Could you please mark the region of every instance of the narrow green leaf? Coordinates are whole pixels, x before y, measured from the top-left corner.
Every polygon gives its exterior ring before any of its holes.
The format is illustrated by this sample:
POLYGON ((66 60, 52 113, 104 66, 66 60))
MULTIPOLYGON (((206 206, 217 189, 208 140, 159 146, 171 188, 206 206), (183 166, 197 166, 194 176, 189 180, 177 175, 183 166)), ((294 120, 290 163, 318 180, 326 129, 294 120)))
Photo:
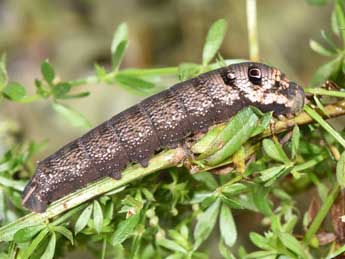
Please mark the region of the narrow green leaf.
POLYGON ((213 141, 215 141, 215 140, 219 133, 223 131, 224 127, 223 125, 219 125, 219 127, 214 127, 209 130, 206 134, 191 147, 191 151, 196 154, 201 154, 206 152, 209 148, 213 141))
POLYGON ((214 192, 212 191, 210 192, 195 192, 191 200, 190 201, 191 205, 192 204, 200 203, 209 198, 214 196, 214 192))
POLYGON ((345 147, 345 139, 334 129, 315 111, 310 107, 307 105, 305 105, 304 108, 305 111, 316 121, 329 133, 344 147, 345 147))
POLYGON ((339 161, 337 162, 336 171, 337 180, 340 187, 344 189, 345 187, 345 150, 341 155, 339 161))
POLYGON ((155 87, 154 83, 152 83, 150 82, 137 77, 120 73, 116 75, 116 80, 122 84, 135 88, 146 88, 148 89, 153 88, 155 87))
POLYGON ((243 192, 244 191, 248 189, 249 188, 245 185, 241 183, 234 183, 230 184, 226 184, 223 186, 221 188, 222 193, 223 193, 231 195, 236 195, 243 192))
POLYGON ((119 72, 115 77, 116 81, 122 86, 126 87, 126 89, 135 91, 133 92, 139 94, 144 94, 153 93, 153 89, 155 88, 155 84, 137 77, 131 75, 127 75, 119 72))
POLYGON ((53 68, 49 62, 47 61, 49 60, 45 60, 41 65, 41 72, 42 74, 44 79, 51 85, 55 77, 55 72, 53 68))
POLYGON ((271 222, 271 228, 274 234, 276 235, 280 233, 281 232, 282 232, 281 216, 278 214, 272 214, 270 218, 271 222))
POLYGON ((176 242, 180 245, 184 247, 188 247, 189 243, 188 245, 188 235, 186 239, 185 237, 186 236, 184 236, 178 231, 174 229, 170 229, 168 232, 170 237, 176 242))
POLYGON ((273 214, 270 203, 269 204, 269 199, 267 198, 269 193, 269 189, 261 186, 258 186, 254 192, 252 194, 253 200, 256 207, 260 212, 267 216, 269 216, 273 215, 273 214))
POLYGON ((68 83, 66 82, 63 82, 59 83, 52 88, 52 93, 55 98, 60 98, 64 96, 70 91, 71 87, 72 86, 68 83))
POLYGON ((237 239, 237 231, 235 222, 233 217, 231 211, 227 205, 222 204, 220 215, 220 220, 219 224, 221 235, 224 240, 225 244, 230 247, 232 247, 235 243, 237 239))
POLYGON ((6 216, 5 212, 6 208, 5 200, 5 196, 3 188, 0 188, 0 225, 2 225, 2 223, 6 220, 6 216))
POLYGON ((84 229, 87 225, 91 217, 91 215, 93 208, 93 204, 91 204, 87 206, 80 215, 77 221, 76 222, 74 229, 75 235, 84 229))
MULTIPOLYGON (((209 165, 216 165, 232 155, 249 139, 253 132, 257 124, 258 118, 249 108, 243 110, 237 114, 235 116, 223 130, 224 134, 220 133, 212 144, 210 150, 214 148, 219 149, 224 142, 225 144, 223 147, 212 155, 205 159, 205 162, 209 165)), ((208 151, 204 152, 207 153, 208 151)))
POLYGON ((21 84, 17 83, 9 83, 3 90, 3 94, 8 98, 14 101, 19 101, 25 97, 26 95, 26 89, 21 84))
POLYGON ((179 252, 185 254, 187 254, 187 251, 180 245, 176 242, 171 240, 165 239, 167 238, 157 239, 157 244, 163 247, 172 251, 179 252))
POLYGON ((273 116, 273 113, 271 112, 267 112, 269 113, 266 113, 261 117, 259 122, 251 136, 252 137, 260 134, 266 130, 268 128, 269 124, 270 123, 273 116))
POLYGON ((120 244, 128 238, 133 232, 138 224, 140 220, 140 213, 138 213, 131 216, 125 220, 121 221, 118 225, 114 233, 111 237, 110 241, 113 246, 120 244))
POLYGON ((121 23, 117 28, 114 34, 111 46, 112 62, 112 67, 113 69, 117 69, 117 68, 121 62, 128 44, 128 28, 126 23, 121 23))
POLYGON ((238 200, 240 201, 230 198, 229 198, 225 195, 221 195, 220 197, 222 202, 224 203, 231 208, 236 209, 243 209, 244 207, 241 202, 241 200, 238 200))
POLYGON ((340 33, 342 40, 343 44, 345 44, 345 11, 343 9, 341 1, 336 1, 335 11, 336 17, 336 19, 340 33))
POLYGON ((311 81, 311 85, 314 86, 319 86, 321 85, 331 77, 332 75, 337 73, 341 67, 343 57, 341 56, 337 56, 336 58, 318 68, 311 81))
POLYGON ((297 255, 303 258, 308 258, 304 251, 302 244, 293 236, 290 234, 282 232, 282 233, 279 234, 279 238, 285 247, 292 251, 297 255))
MULTIPOLYGON (((229 122, 226 125, 220 132, 216 131, 213 133, 217 136, 215 138, 211 137, 210 141, 206 141, 208 145, 207 147, 202 153, 199 157, 200 158, 204 158, 209 156, 213 154, 217 151, 222 147, 241 130, 252 117, 256 116, 255 114, 250 107, 247 107, 238 112, 235 116, 233 116, 229 122)), ((207 133, 206 136, 208 135, 207 133)))
POLYGON ((270 180, 278 176, 286 167, 285 165, 280 165, 282 166, 277 166, 268 168, 260 172, 259 180, 265 182, 270 180))
POLYGON ((57 103, 53 103, 52 106, 54 110, 65 118, 72 126, 83 129, 90 129, 91 127, 91 125, 89 121, 79 112, 66 105, 64 105, 57 103))
MULTIPOLYGON (((278 252, 273 250, 269 250, 271 251, 258 251, 247 254, 243 259, 277 259, 278 252)), ((279 259, 290 259, 289 257, 287 258, 280 256, 279 259)))
POLYGON ((283 149, 280 145, 279 143, 275 142, 270 139, 264 139, 263 142, 263 148, 266 154, 271 158, 277 161, 285 163, 289 163, 290 161, 283 149))
POLYGON ((322 205, 314 219, 306 233, 304 237, 304 243, 308 245, 316 233, 319 229, 322 223, 325 218, 329 213, 329 211, 332 205, 336 199, 340 190, 339 186, 336 183, 331 190, 329 194, 322 204, 322 205))
POLYGON ((318 155, 314 157, 309 159, 307 162, 300 164, 294 166, 293 169, 294 170, 299 172, 313 167, 319 163, 320 162, 324 160, 325 160, 326 156, 324 155, 318 155))
POLYGON ((23 191, 27 182, 23 180, 13 180, 9 178, 1 176, 0 177, 0 185, 1 185, 12 188, 19 191, 23 191))
POLYGON ((0 92, 5 88, 8 82, 8 78, 6 64, 6 55, 4 54, 3 53, 0 57, 0 92))
POLYGON ((198 75, 200 73, 201 69, 200 65, 193 63, 183 63, 179 65, 178 70, 178 74, 179 80, 183 81, 194 77, 198 75))
POLYGON ((298 217, 296 215, 292 215, 288 217, 287 222, 283 225, 282 229, 283 231, 288 233, 292 233, 298 221, 298 217))
POLYGON ((196 225, 194 231, 193 235, 195 240, 194 249, 197 249, 208 237, 211 233, 214 228, 217 218, 219 210, 220 202, 218 198, 209 208, 200 215, 198 216, 196 225))
POLYGON ((304 88, 304 90, 307 94, 308 93, 316 95, 320 95, 331 96, 345 98, 345 92, 341 91, 336 91, 328 90, 321 88, 304 88))
POLYGON ((126 41, 122 41, 118 46, 115 52, 112 56, 112 65, 113 69, 117 68, 120 64, 122 60, 125 53, 126 48, 127 50, 128 42, 126 41))
POLYGON ((331 15, 331 27, 332 31, 335 35, 340 36, 340 30, 338 26, 336 11, 335 9, 334 9, 331 15))
POLYGON ((102 229, 103 223, 103 212, 101 206, 97 200, 96 200, 92 203, 94 204, 93 209, 93 219, 96 231, 98 232, 96 233, 100 233, 102 229))
POLYGON ((22 259, 28 259, 32 253, 36 250, 39 245, 43 240, 49 232, 50 231, 46 228, 42 230, 30 244, 24 251, 22 257, 22 259))
POLYGON ((209 30, 207 35, 205 44, 204 45, 202 58, 203 62, 202 62, 205 67, 214 57, 217 53, 224 39, 227 27, 227 23, 225 19, 220 19, 215 22, 212 25, 209 30))
POLYGON ((41 259, 52 259, 54 257, 56 244, 56 234, 53 232, 48 244, 43 254, 42 253, 41 259))
POLYGON ((335 258, 333 259, 340 258, 337 256, 343 255, 341 254, 345 253, 345 245, 342 246, 333 252, 328 256, 327 255, 326 259, 331 259, 335 258))
POLYGON ((214 177, 211 173, 207 172, 203 172, 201 173, 200 173, 192 175, 192 176, 194 179, 203 183, 211 190, 215 190, 218 186, 218 184, 214 177))
POLYGON ((80 93, 65 95, 58 97, 61 99, 74 99, 86 97, 90 95, 90 92, 80 92, 80 93))
POLYGON ((142 188, 142 192, 147 200, 150 201, 155 201, 154 195, 153 194, 154 190, 151 190, 150 192, 150 190, 146 188, 142 188))
POLYGON ((324 56, 332 56, 336 54, 336 52, 331 50, 327 49, 324 47, 319 43, 313 40, 310 40, 309 43, 311 49, 317 53, 324 56))
POLYGON ((318 108, 319 108, 323 115, 327 116, 328 117, 327 111, 326 110, 324 106, 317 96, 314 95, 313 98, 318 108))
POLYGON ((71 242, 72 246, 74 242, 73 238, 73 234, 70 230, 63 226, 54 226, 52 227, 53 231, 57 232, 61 234, 68 239, 71 242))
POLYGON ((297 152, 298 154, 300 140, 300 136, 301 136, 299 128, 296 124, 293 129, 291 144, 291 156, 293 159, 296 158, 297 152))
POLYGON ((322 37, 326 42, 329 46, 333 52, 337 52, 338 49, 336 44, 334 43, 332 39, 329 35, 325 30, 321 30, 321 35, 322 37))
POLYGON ((29 241, 36 235, 44 228, 44 225, 38 225, 34 226, 31 226, 23 228, 17 231, 14 235, 14 241, 18 243, 24 243, 29 241))
POLYGON ((231 252, 228 248, 229 247, 226 247, 223 240, 221 239, 218 245, 218 249, 220 253, 223 257, 225 259, 236 259, 236 258, 231 252))
POLYGON ((95 64, 95 68, 97 77, 99 81, 105 81, 105 80, 107 76, 107 72, 105 68, 97 64, 95 64))
POLYGON ((41 80, 35 79, 36 94, 39 96, 44 98, 49 96, 50 92, 49 90, 45 88, 43 82, 41 80))
POLYGON ((262 236, 261 235, 254 232, 251 232, 249 235, 249 237, 252 243, 259 248, 265 250, 270 250, 272 249, 270 245, 269 239, 262 236))
POLYGON ((342 73, 345 74, 345 58, 342 63, 342 73))

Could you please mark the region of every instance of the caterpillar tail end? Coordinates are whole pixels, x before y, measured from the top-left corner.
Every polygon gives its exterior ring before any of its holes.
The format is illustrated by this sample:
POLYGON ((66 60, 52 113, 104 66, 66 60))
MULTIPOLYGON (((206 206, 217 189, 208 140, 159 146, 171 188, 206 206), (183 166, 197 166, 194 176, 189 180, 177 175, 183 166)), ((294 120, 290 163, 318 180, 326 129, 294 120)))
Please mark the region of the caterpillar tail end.
POLYGON ((27 209, 34 212, 41 213, 45 211, 47 207, 47 202, 42 200, 36 191, 37 186, 32 184, 31 181, 25 188, 23 193, 22 200, 22 205, 27 209))

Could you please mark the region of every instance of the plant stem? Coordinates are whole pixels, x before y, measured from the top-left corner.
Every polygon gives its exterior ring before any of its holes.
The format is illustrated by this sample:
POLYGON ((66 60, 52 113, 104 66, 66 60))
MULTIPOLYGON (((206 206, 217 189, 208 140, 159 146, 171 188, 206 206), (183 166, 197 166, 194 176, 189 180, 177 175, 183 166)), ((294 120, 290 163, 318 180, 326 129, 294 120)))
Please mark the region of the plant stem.
MULTIPOLYGON (((309 124, 313 122, 313 118, 305 112, 304 112, 302 113, 301 113, 297 116, 291 119, 288 119, 276 122, 273 127, 270 128, 272 129, 267 129, 261 136, 261 137, 265 137, 271 135, 272 135, 272 130, 274 134, 279 133, 286 130, 288 128, 290 128, 297 124, 298 125, 300 125, 309 124)), ((343 100, 336 103, 326 105, 325 107, 325 111, 327 115, 328 113, 328 118, 337 117, 345 114, 345 101, 343 100)), ((310 109, 316 113, 313 109, 310 108, 310 109)))
POLYGON ((308 93, 316 95, 324 95, 338 97, 344 98, 345 96, 345 92, 339 91, 334 91, 328 90, 321 88, 304 88, 304 90, 307 94, 308 93))
POLYGON ((246 8, 247 16, 247 26, 248 30, 249 50, 249 54, 250 60, 254 61, 258 61, 259 59, 259 47, 258 38, 257 21, 257 17, 256 0, 247 0, 247 10, 246 8))
MULTIPOLYGON (((125 170, 120 180, 115 180, 111 178, 105 178, 93 183, 86 187, 68 195, 61 199, 51 204, 45 213, 30 213, 0 228, 0 241, 11 241, 16 231, 25 227, 41 224, 91 199, 132 182, 145 176, 166 168, 177 166, 187 157, 187 155, 184 149, 179 147, 180 148, 164 151, 160 153, 151 159, 148 167, 144 168, 137 164, 130 167, 125 170)), ((296 116, 295 118, 276 122, 273 127, 274 131, 268 130, 263 133, 261 137, 269 136, 273 134, 285 131, 297 124, 301 125, 314 122, 313 120, 305 111, 296 116)), ((325 106, 327 113, 330 117, 340 116, 345 114, 345 100, 337 103, 325 106)), ((227 161, 213 167, 212 168, 217 168, 232 163, 231 159, 227 160, 227 161)), ((250 155, 255 149, 255 144, 250 148, 248 150, 247 155, 250 155)), ((204 171, 211 168, 197 168, 193 173, 204 171)), ((223 125, 219 125, 221 128, 223 125)))
POLYGON ((18 230, 28 226, 37 225, 41 224, 58 215, 91 199, 142 177, 150 174, 162 169, 178 165, 185 156, 185 152, 183 148, 179 148, 170 150, 160 153, 151 160, 148 167, 144 168, 138 165, 131 166, 123 172, 123 177, 119 180, 115 180, 109 177, 101 179, 102 180, 93 183, 86 187, 68 195, 54 203, 43 213, 31 213, 8 224, 0 228, 0 241, 8 241, 12 240, 14 234, 18 230))
POLYGON ((340 189, 339 185, 336 185, 336 186, 332 188, 331 192, 327 197, 325 201, 315 217, 313 221, 305 235, 304 240, 305 244, 309 244, 311 240, 314 236, 318 230, 322 223, 335 200, 336 199, 340 189))

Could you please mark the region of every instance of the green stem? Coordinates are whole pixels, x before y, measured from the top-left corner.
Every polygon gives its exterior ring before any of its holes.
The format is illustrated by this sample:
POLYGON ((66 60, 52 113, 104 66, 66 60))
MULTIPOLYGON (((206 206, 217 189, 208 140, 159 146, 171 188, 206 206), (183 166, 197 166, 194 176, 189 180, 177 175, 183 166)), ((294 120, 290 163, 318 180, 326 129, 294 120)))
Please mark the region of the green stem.
POLYGON ((304 240, 305 244, 309 244, 311 240, 317 232, 328 213, 335 200, 336 199, 340 189, 339 185, 335 185, 337 186, 333 187, 331 192, 327 197, 325 201, 315 217, 313 221, 305 235, 304 240))
POLYGON ((304 88, 304 90, 307 94, 308 93, 316 95, 324 95, 336 97, 340 97, 344 98, 345 96, 345 92, 339 91, 332 91, 321 88, 304 88))
POLYGON ((97 76, 92 75, 82 79, 72 80, 68 82, 70 83, 72 87, 75 87, 88 84, 94 84, 99 83, 99 80, 97 76))
POLYGON ((142 177, 153 173, 159 170, 170 167, 175 166, 180 163, 185 156, 184 149, 180 148, 166 151, 159 154, 152 159, 148 167, 144 168, 138 165, 134 165, 125 170, 121 179, 117 180, 107 177, 93 183, 86 187, 68 195, 54 203, 43 213, 30 213, 23 217, 0 228, 0 242, 12 240, 14 234, 18 230, 29 226, 42 224, 52 218, 93 198, 131 182, 142 177))
MULTIPOLYGON (((179 70, 179 67, 164 67, 162 68, 147 68, 149 69, 143 68, 144 69, 138 68, 134 68, 126 69, 118 71, 113 71, 106 74, 106 78, 104 79, 105 83, 107 80, 112 81, 112 80, 118 73, 142 77, 149 76, 160 76, 173 75, 177 75, 179 70)), ((100 83, 100 82, 99 78, 95 75, 91 75, 86 78, 68 81, 72 85, 72 87, 75 87, 88 84, 93 84, 100 83)), ((228 59, 223 61, 226 63, 224 64, 229 65, 235 63, 248 61, 247 60, 239 59, 228 59)), ((219 65, 217 62, 209 65, 210 70, 211 69, 215 69, 219 67, 219 65)))
POLYGON ((101 259, 104 259, 106 256, 106 251, 107 243, 105 238, 102 242, 102 250, 101 259))
POLYGON ((249 48, 250 60, 255 61, 259 61, 259 45, 258 40, 257 19, 256 0, 247 0, 247 24, 248 32, 249 48))
POLYGON ((326 158, 326 155, 322 154, 323 155, 319 155, 308 161, 304 163, 294 166, 294 168, 293 169, 297 171, 302 171, 315 166, 317 164, 322 161, 326 158))
POLYGON ((152 76, 173 75, 177 75, 178 73, 178 67, 164 67, 162 68, 143 69, 126 69, 121 71, 121 73, 130 74, 128 75, 145 76, 152 76))
MULTIPOLYGON (((142 69, 126 69, 119 71, 108 72, 104 81, 110 80, 111 81, 115 76, 115 75, 119 73, 128 75, 139 76, 153 76, 172 75, 176 75, 178 72, 178 67, 164 67, 164 68, 142 69)), ((93 84, 100 83, 99 79, 96 75, 92 75, 84 79, 80 79, 69 81, 70 84, 74 87, 75 87, 88 84, 93 84)))

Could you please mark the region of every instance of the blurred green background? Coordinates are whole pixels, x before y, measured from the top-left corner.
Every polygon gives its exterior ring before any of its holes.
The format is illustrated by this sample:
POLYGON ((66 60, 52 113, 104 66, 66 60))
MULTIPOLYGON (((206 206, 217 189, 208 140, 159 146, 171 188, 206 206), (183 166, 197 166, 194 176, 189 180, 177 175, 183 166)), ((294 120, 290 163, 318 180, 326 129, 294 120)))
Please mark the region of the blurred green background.
MULTIPOLYGON (((102 1, 80 0, 72 1, 64 0, 56 1, 36 0, 32 1, 18 0, 0 0, 0 53, 7 52, 9 74, 12 81, 20 82, 27 87, 27 91, 31 94, 35 91, 34 79, 40 77, 40 65, 43 60, 48 58, 56 70, 58 76, 65 80, 81 78, 93 72, 94 63, 110 67, 110 46, 115 28, 122 22, 127 22, 129 29, 129 45, 122 67, 138 67, 142 68, 175 66, 183 62, 201 62, 201 53, 207 31, 212 23, 219 18, 225 18, 228 22, 228 31, 221 49, 222 56, 227 59, 248 59, 248 48, 245 1, 233 0, 150 0, 102 1)), ((302 0, 277 1, 273 0, 258 0, 258 23, 261 61, 279 67, 292 79, 306 86, 315 70, 325 60, 313 52, 309 46, 309 39, 320 39, 320 30, 329 28, 332 4, 324 6, 313 6, 302 0)), ((49 143, 43 151, 37 155, 37 159, 41 159, 72 139, 81 135, 84 130, 74 128, 53 111, 49 101, 41 101, 28 104, 19 105, 13 102, 2 102, 0 106, 0 153, 12 142, 19 143, 23 140, 31 139, 38 142, 48 139, 49 143), (5 138, 5 132, 12 131, 11 138, 5 138)), ((116 86, 90 85, 84 87, 92 92, 90 97, 66 102, 84 114, 94 126, 135 103, 144 97, 135 96, 116 86)), ((167 88, 178 79, 169 77, 163 83, 167 88)), ((241 228, 246 229, 245 223, 241 228)))
MULTIPOLYGON (((66 0, 50 1, 0 0, 0 52, 7 52, 10 78, 26 86, 29 93, 34 93, 34 79, 40 76, 40 63, 47 58, 54 66, 59 76, 66 80, 84 77, 93 70, 93 63, 109 66, 110 60, 110 43, 116 26, 123 21, 129 24, 129 47, 122 67, 148 67, 175 66, 183 62, 200 62, 202 48, 207 30, 216 19, 224 17, 228 22, 228 30, 221 52, 224 58, 248 58, 248 52, 245 1, 231 0, 152 0, 100 1, 83 0, 71 1, 66 0)), ((309 49, 309 38, 320 39, 319 29, 328 29, 332 6, 313 6, 302 0, 277 1, 273 0, 258 0, 258 21, 261 61, 274 65, 282 69, 294 80, 307 85, 313 72, 324 60, 309 49)), ((2 103, 0 109, 0 121, 15 121, 21 138, 38 140, 49 139, 49 144, 43 153, 48 154, 69 140, 81 134, 82 130, 71 127, 53 111, 47 100, 23 105, 7 102, 2 103)), ((86 87, 92 92, 90 97, 70 102, 73 107, 80 111, 95 125, 107 119, 142 98, 131 94, 118 87, 93 85, 86 87)), ((167 86, 178 79, 171 78, 162 83, 167 86)))

